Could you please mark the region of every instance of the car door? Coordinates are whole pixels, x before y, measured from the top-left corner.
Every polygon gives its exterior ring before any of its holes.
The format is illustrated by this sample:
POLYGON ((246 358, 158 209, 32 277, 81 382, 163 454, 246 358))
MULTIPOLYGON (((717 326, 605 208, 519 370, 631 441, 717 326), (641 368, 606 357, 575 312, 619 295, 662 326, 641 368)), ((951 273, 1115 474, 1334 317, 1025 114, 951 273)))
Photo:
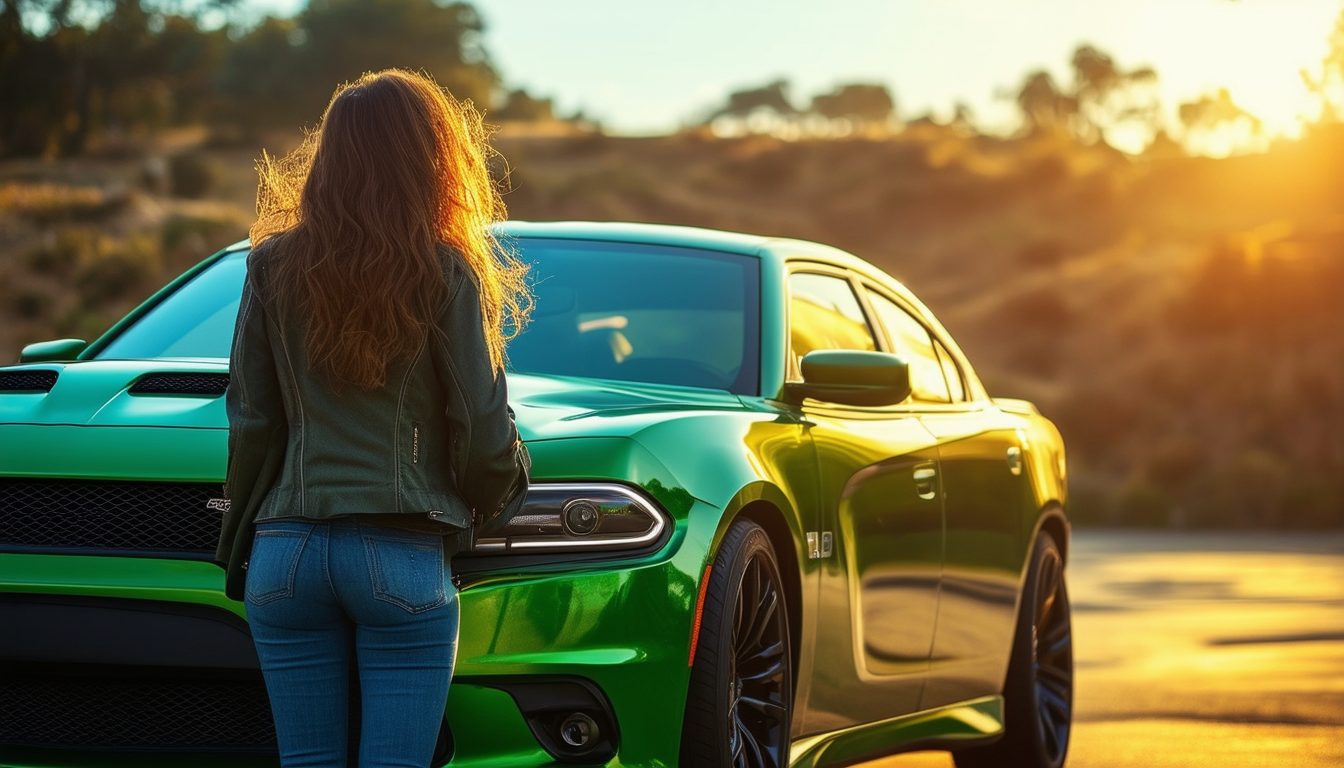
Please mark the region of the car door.
POLYGON ((1018 417, 1004 413, 983 398, 974 398, 962 365, 936 331, 919 319, 920 312, 880 289, 869 289, 868 300, 894 351, 910 361, 912 385, 944 388, 935 399, 944 402, 925 408, 920 421, 936 437, 944 520, 944 552, 936 630, 928 677, 919 708, 927 709, 1000 692, 1013 633, 1018 580, 1025 554, 1022 533, 1025 507, 1030 497, 1023 466, 1025 445, 1018 417))
MULTIPOLYGON (((802 734, 832 730, 917 711, 933 636, 942 553, 942 529, 934 439, 911 406, 872 408, 844 406, 808 400, 801 407, 816 453, 819 527, 810 554, 820 561, 817 633, 811 683, 803 710, 802 734)), ((798 360, 815 349, 878 349, 878 339, 847 273, 810 264, 796 268, 790 276, 791 378, 798 379, 798 360)))

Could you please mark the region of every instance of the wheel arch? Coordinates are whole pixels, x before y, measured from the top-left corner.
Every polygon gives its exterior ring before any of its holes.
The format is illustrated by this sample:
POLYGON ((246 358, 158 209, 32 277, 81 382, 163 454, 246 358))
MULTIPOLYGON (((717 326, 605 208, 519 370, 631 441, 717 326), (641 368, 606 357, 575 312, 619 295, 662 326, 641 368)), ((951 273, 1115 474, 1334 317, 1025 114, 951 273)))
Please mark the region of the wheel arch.
POLYGON ((1014 611, 1014 627, 1016 627, 1024 605, 1023 599, 1035 544, 1042 533, 1049 533, 1059 547, 1061 556, 1067 566, 1070 544, 1071 526, 1061 505, 1057 502, 1052 501, 1044 505, 1030 527, 1030 534, 1025 542, 1023 560, 1018 578, 1014 611))
POLYGON ((1062 505, 1057 502, 1053 501, 1046 504, 1038 517, 1027 548, 1028 553, 1041 533, 1049 533, 1058 545, 1063 559, 1067 564, 1070 550, 1071 526, 1064 512, 1062 505))
POLYGON ((791 679, 794 695, 797 691, 802 633, 802 605, 801 568, 793 542, 792 534, 782 512, 769 501, 759 500, 748 504, 740 510, 734 519, 748 519, 760 525, 769 537, 779 565, 784 585, 789 631, 791 636, 790 659, 793 672, 791 679))
POLYGON ((742 488, 726 506, 707 556, 707 562, 712 563, 717 556, 723 539, 731 525, 738 519, 747 519, 761 526, 770 540, 783 580, 791 641, 790 658, 793 674, 791 678, 795 696, 798 685, 804 622, 803 614, 801 544, 803 534, 797 511, 783 490, 769 482, 757 482, 742 488))

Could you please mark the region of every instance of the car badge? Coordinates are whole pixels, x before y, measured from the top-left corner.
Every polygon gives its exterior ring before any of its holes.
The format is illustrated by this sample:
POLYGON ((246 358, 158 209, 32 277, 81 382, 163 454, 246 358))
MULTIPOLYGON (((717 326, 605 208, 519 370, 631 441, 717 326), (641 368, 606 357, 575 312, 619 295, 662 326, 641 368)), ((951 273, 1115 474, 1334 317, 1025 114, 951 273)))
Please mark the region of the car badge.
POLYGON ((230 511, 231 505, 231 500, 223 498, 211 498, 206 502, 205 509, 212 510, 222 513, 226 513, 230 511))

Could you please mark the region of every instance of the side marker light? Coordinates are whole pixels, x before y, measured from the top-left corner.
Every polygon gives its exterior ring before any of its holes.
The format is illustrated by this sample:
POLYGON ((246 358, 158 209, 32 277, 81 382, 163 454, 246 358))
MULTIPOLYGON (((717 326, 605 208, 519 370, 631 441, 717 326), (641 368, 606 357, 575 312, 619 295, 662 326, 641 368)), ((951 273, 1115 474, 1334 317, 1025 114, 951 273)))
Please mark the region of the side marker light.
POLYGON ((697 597, 689 652, 688 667, 693 666, 701 627, 702 615, 704 603, 712 569, 712 565, 707 565, 704 571, 697 597))

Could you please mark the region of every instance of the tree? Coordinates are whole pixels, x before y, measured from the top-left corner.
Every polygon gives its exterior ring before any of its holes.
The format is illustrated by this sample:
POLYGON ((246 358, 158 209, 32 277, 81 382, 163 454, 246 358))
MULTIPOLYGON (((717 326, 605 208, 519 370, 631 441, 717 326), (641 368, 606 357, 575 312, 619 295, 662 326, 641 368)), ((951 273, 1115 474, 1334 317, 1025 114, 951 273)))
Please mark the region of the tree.
POLYGON ((552 99, 533 97, 524 89, 516 89, 508 93, 501 107, 490 111, 487 116, 489 120, 496 121, 548 122, 555 119, 552 99))
POLYGON ((322 107, 322 94, 314 89, 316 77, 305 47, 309 35, 295 20, 267 17, 231 46, 215 80, 215 89, 220 95, 217 119, 234 124, 248 131, 284 125, 293 127, 316 121, 322 107))
POLYGON ((319 86, 325 85, 327 95, 336 84, 356 78, 366 72, 395 67, 426 71, 459 99, 469 99, 481 106, 487 105, 499 79, 482 44, 483 19, 471 5, 460 2, 441 5, 431 0, 312 0, 297 21, 308 34, 307 44, 319 86))
MULTIPOLYGON (((98 132, 149 129, 199 118, 208 99, 210 82, 227 40, 223 31, 201 31, 197 17, 167 11, 175 6, 169 2, 158 5, 142 0, 108 0, 80 3, 69 0, 5 0, 0 15, 0 101, 6 106, 0 113, 0 154, 79 153, 98 132), (70 20, 77 7, 84 25, 70 20)), ((198 13, 222 3, 196 6, 198 13)))
POLYGON ((431 0, 311 0, 306 9, 293 20, 267 18, 233 47, 217 81, 220 89, 230 100, 236 119, 247 127, 288 126, 315 122, 336 87, 367 72, 396 67, 426 72, 458 98, 470 100, 482 108, 490 103, 499 78, 482 44, 483 20, 471 5, 459 2, 441 5, 431 0))
POLYGON ((313 0, 296 19, 265 18, 251 30, 210 30, 202 28, 203 13, 232 7, 234 0, 0 0, 0 155, 81 153, 94 136, 144 134, 166 126, 216 121, 254 129, 281 126, 293 128, 316 120, 335 87, 368 71, 398 67, 428 72, 456 95, 485 107, 496 93, 498 78, 481 42, 482 20, 471 5, 460 2, 441 4, 439 0, 313 0))
POLYGON ((1084 44, 1076 49, 1071 60, 1073 80, 1069 89, 1058 86, 1048 72, 1038 70, 1028 74, 1016 94, 1024 130, 1031 134, 1047 129, 1067 132, 1086 144, 1104 140, 1114 146, 1136 152, 1161 130, 1161 113, 1157 87, 1157 74, 1151 67, 1139 67, 1129 70, 1120 68, 1111 56, 1092 46, 1084 44))
POLYGON ((1060 90, 1048 72, 1038 70, 1028 74, 1016 95, 1016 102, 1022 115, 1023 125, 1027 133, 1036 133, 1045 130, 1071 130, 1080 112, 1077 98, 1060 90))
POLYGON ((1214 94, 1207 94, 1194 101, 1181 104, 1178 111, 1179 117, 1185 128, 1184 139, 1187 146, 1213 154, 1225 154, 1261 133, 1262 124, 1259 118, 1235 104, 1226 88, 1221 88, 1214 94))
POLYGON ((895 110, 895 101, 886 86, 878 84, 847 84, 838 86, 829 93, 815 96, 812 101, 811 111, 831 119, 846 119, 861 123, 879 124, 888 122, 893 117, 895 110))
POLYGON ((974 112, 968 104, 959 100, 954 105, 954 110, 952 119, 950 126, 960 131, 972 134, 976 132, 974 112))
POLYGON ((746 118, 759 111, 765 110, 770 111, 781 117, 795 116, 798 112, 788 98, 789 82, 781 79, 772 82, 760 87, 736 91, 730 94, 727 105, 713 114, 710 119, 721 117, 731 117, 746 118))
POLYGON ((1344 120, 1344 11, 1341 11, 1330 34, 1327 53, 1321 64, 1320 72, 1314 76, 1305 69, 1301 71, 1301 76, 1311 92, 1317 97, 1320 107, 1319 122, 1323 124, 1337 123, 1344 120))
POLYGON ((26 32, 23 11, 18 0, 4 0, 0 10, 0 105, 0 155, 33 155, 53 151, 59 143, 59 127, 66 112, 64 101, 67 64, 51 36, 40 38, 26 32))
POLYGON ((1157 73, 1150 67, 1140 67, 1127 71, 1118 67, 1111 56, 1086 43, 1076 49, 1071 61, 1074 74, 1074 95, 1078 104, 1080 118, 1074 126, 1084 141, 1092 142, 1104 138, 1115 145, 1117 133, 1127 130, 1141 132, 1144 145, 1160 130, 1160 103, 1157 88, 1157 73))

